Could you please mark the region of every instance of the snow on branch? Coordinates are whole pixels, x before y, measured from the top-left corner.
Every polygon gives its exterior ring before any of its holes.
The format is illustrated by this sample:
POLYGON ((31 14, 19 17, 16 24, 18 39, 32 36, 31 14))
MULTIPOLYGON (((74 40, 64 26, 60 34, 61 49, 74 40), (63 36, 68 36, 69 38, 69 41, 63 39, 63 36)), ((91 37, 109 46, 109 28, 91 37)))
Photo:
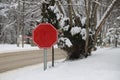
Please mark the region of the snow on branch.
POLYGON ((33 8, 35 9, 31 9, 26 12, 24 12, 25 16, 27 16, 27 15, 40 9, 39 7, 34 8, 36 7, 33 8))
POLYGON ((8 28, 12 26, 10 25, 13 25, 16 21, 15 19, 14 21, 10 23, 9 21, 10 24, 7 24, 2 30, 0 37, 1 37, 3 32, 8 28))
POLYGON ((77 27, 72 27, 71 31, 70 31, 72 35, 73 36, 79 33, 80 33, 81 29, 81 27, 75 26, 77 27))
POLYGON ((117 20, 120 20, 120 16, 119 17, 118 15, 117 20))
POLYGON ((42 3, 44 3, 48 4, 49 2, 46 0, 41 0, 42 3))
MULTIPOLYGON (((38 5, 38 7, 41 3, 42 5, 42 0, 41 2, 37 2, 27 1, 22 1, 22 0, 19 2, 32 5, 38 5)), ((43 0, 44 4, 46 2, 43 0)))
POLYGON ((7 25, 6 26, 4 29, 4 30, 12 25, 17 21, 15 19, 14 21, 7 25))
POLYGON ((58 42, 60 43, 58 44, 60 48, 62 48, 66 46, 69 47, 73 46, 72 45, 71 41, 67 38, 62 37, 60 38, 59 38, 58 42))

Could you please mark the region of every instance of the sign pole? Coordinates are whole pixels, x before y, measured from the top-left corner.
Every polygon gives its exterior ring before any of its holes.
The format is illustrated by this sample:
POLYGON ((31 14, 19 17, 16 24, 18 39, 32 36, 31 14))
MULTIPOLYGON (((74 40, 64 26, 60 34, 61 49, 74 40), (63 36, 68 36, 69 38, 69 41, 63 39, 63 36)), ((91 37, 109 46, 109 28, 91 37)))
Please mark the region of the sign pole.
POLYGON ((54 67, 54 46, 52 46, 52 67, 54 67))
POLYGON ((44 70, 48 69, 47 68, 47 50, 48 49, 44 48, 44 70))

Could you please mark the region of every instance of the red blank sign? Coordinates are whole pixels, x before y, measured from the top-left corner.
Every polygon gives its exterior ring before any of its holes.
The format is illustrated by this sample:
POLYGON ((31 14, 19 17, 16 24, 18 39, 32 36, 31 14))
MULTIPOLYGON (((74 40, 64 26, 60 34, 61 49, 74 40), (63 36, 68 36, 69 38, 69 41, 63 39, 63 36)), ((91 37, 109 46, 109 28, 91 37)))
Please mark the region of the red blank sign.
POLYGON ((42 23, 40 24, 34 29, 33 34, 33 38, 34 42, 39 46, 37 47, 43 48, 47 48, 52 47, 53 43, 54 45, 55 43, 56 42, 58 37, 57 36, 57 31, 54 27, 54 26, 48 23, 42 23))

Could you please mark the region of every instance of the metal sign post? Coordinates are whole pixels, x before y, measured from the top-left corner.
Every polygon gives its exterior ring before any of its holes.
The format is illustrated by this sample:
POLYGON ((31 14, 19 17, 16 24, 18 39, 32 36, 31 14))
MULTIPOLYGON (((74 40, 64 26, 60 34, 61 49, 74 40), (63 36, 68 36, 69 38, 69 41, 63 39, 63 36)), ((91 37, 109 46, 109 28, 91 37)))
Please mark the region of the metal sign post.
POLYGON ((44 70, 48 69, 47 68, 47 50, 48 49, 44 48, 44 70))

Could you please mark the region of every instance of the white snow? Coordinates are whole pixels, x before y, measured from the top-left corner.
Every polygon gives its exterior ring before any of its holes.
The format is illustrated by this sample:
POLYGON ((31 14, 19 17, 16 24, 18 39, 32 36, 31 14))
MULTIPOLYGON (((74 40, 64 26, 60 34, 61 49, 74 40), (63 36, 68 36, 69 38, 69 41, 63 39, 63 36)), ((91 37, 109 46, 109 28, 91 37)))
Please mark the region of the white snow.
POLYGON ((57 19, 58 21, 63 15, 59 13, 56 13, 57 19))
POLYGON ((84 28, 82 29, 80 34, 82 35, 82 39, 86 40, 86 29, 84 28))
POLYGON ((81 27, 75 26, 76 27, 72 27, 71 31, 70 31, 72 35, 73 36, 79 33, 80 33, 81 29, 81 27))
POLYGON ((54 11, 55 7, 56 6, 49 6, 48 9, 52 9, 50 10, 54 11))
POLYGON ((68 47, 71 47, 72 45, 71 41, 68 39, 67 40, 66 38, 65 43, 68 47))
POLYGON ((68 31, 69 27, 69 25, 65 26, 63 29, 64 31, 68 31))
POLYGON ((60 12, 57 6, 55 5, 54 13, 60 13, 60 12))
MULTIPOLYGON (((16 44, 0 44, 0 55, 2 53, 3 54, 3 53, 9 53, 9 52, 19 52, 19 51, 31 51, 31 50, 39 50, 40 48, 36 46, 32 46, 28 44, 24 44, 24 47, 22 47, 22 45, 20 44, 20 47, 17 47, 17 45, 16 44)), ((55 43, 54 48, 58 48, 58 46, 55 43)), ((41 49, 42 49, 42 48, 41 49)))
POLYGON ((60 44, 63 46, 60 47, 68 46, 66 47, 71 47, 72 45, 71 41, 67 38, 62 37, 58 39, 60 40, 57 42, 62 41, 64 43, 60 44))
POLYGON ((41 0, 41 3, 45 3, 48 4, 48 1, 44 0, 41 0))
POLYGON ((17 9, 18 5, 18 3, 11 3, 10 9, 11 8, 17 9))
POLYGON ((16 9, 18 5, 17 3, 5 4, 7 3, 0 3, 0 9, 1 7, 0 11, 0 15, 6 17, 7 16, 6 12, 13 8, 16 9))
POLYGON ((86 17, 83 17, 81 20, 82 26, 84 26, 86 21, 86 17))
POLYGON ((63 17, 61 21, 60 19, 60 25, 62 29, 65 24, 65 21, 69 20, 69 18, 65 17, 63 17))
POLYGON ((117 19, 120 20, 120 16, 118 16, 117 19))
POLYGON ((6 11, 10 10, 8 9, 4 9, 0 10, 0 15, 6 17, 7 16, 6 11))
POLYGON ((7 72, 3 73, 0 74, 0 80, 120 80, 120 48, 107 48, 103 49, 99 49, 95 52, 93 52, 93 55, 85 59, 78 60, 74 61, 66 61, 60 60, 62 61, 56 61, 55 63, 55 67, 53 68, 49 67, 51 66, 51 63, 48 64, 49 68, 45 71, 43 71, 43 64, 36 65, 23 68, 12 71, 7 72))
POLYGON ((27 45, 25 44, 23 48, 22 48, 21 44, 20 47, 16 47, 18 46, 16 44, 10 45, 12 44, 0 44, 0 53, 5 53, 14 52, 18 51, 16 52, 21 51, 25 51, 32 50, 36 50, 40 49, 36 46, 37 47, 32 47, 31 45, 27 45))
POLYGON ((57 20, 61 20, 59 19, 63 18, 63 15, 58 8, 58 7, 55 3, 54 7, 55 5, 54 13, 56 14, 57 18, 57 20))

